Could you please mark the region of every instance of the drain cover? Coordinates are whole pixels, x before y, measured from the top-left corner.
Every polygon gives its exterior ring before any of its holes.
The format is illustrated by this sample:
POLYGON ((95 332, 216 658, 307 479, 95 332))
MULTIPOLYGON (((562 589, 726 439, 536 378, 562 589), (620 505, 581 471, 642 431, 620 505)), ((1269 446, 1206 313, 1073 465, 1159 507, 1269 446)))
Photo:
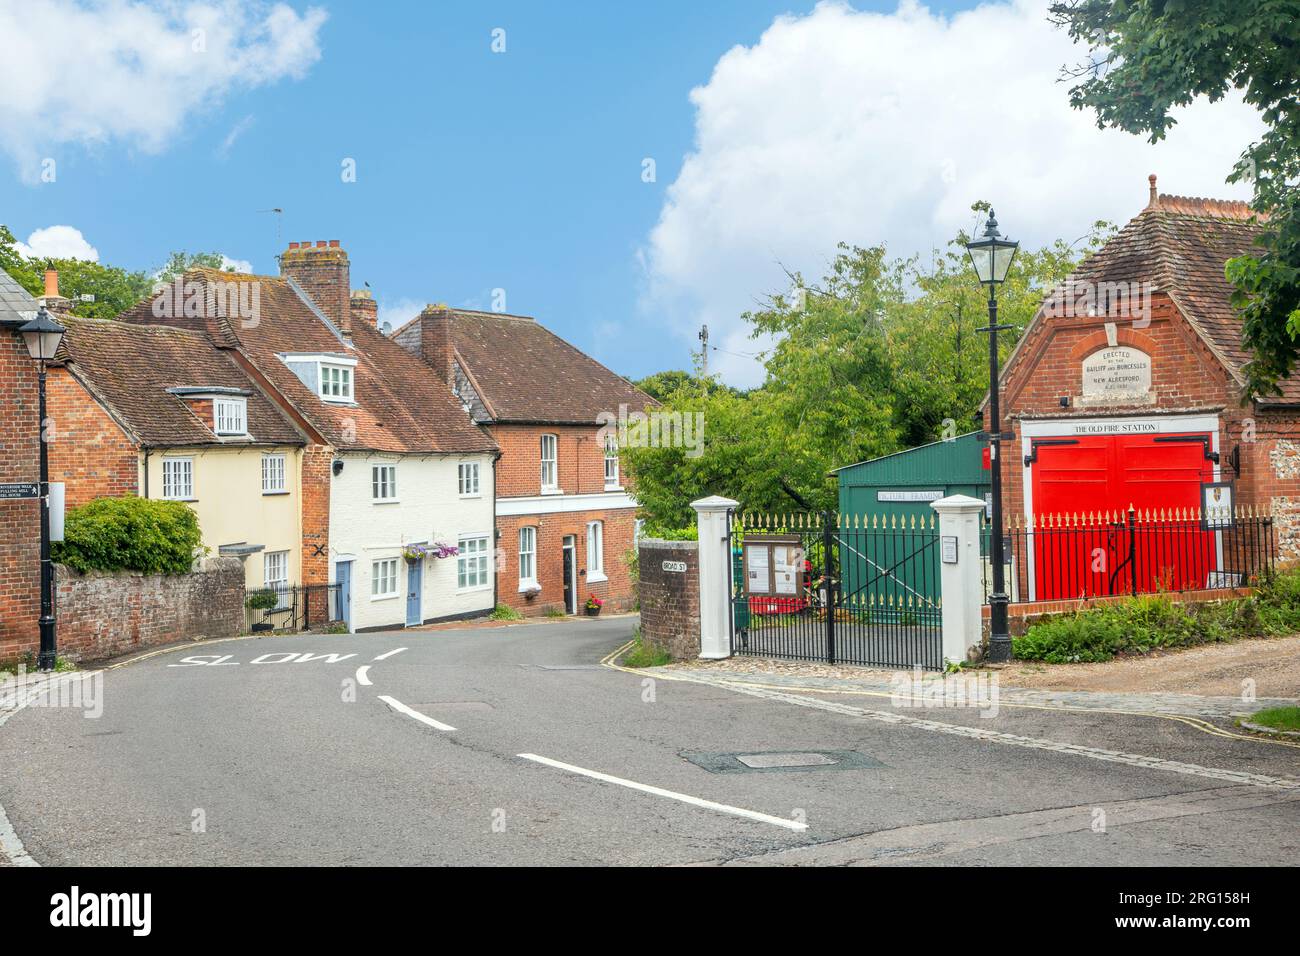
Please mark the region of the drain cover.
POLYGON ((736 759, 751 769, 764 769, 826 766, 836 764, 835 760, 821 753, 759 753, 760 754, 738 754, 736 759))
POLYGON ((780 772, 864 769, 884 767, 880 762, 866 755, 850 750, 833 750, 829 751, 793 751, 717 753, 681 752, 681 757, 712 773, 780 772))

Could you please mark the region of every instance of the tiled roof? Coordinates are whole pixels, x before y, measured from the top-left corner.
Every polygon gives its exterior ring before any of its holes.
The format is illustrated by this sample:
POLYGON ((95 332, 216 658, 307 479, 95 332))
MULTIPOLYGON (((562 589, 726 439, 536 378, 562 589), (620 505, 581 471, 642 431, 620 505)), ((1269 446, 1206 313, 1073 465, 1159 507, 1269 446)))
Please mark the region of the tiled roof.
POLYGON ((203 331, 61 316, 60 321, 67 329, 61 352, 71 363, 71 369, 144 447, 251 442, 273 444, 303 444, 302 434, 254 384, 229 353, 215 348, 203 331), (167 390, 188 388, 237 389, 246 394, 248 439, 218 438, 182 397, 167 390))
MULTIPOLYGON (((1224 276, 1226 260, 1249 252, 1262 227, 1247 203, 1161 194, 1094 254, 1081 263, 1066 283, 1154 283, 1154 291, 1168 293, 1185 317, 1240 383, 1242 366, 1252 357, 1242 343, 1242 321, 1229 302, 1233 288, 1224 276)), ((1284 402, 1300 402, 1300 381, 1281 382, 1284 402)), ((1020 356, 1014 355, 1003 370, 1009 373, 1020 356)), ((1033 321, 1041 321, 1042 311, 1033 321)))
POLYGON ((456 360, 465 367, 477 397, 483 401, 492 422, 548 423, 595 423, 602 412, 618 416, 620 404, 639 411, 658 403, 627 381, 529 317, 476 311, 437 308, 427 310, 411 322, 449 321, 456 360))
MULTIPOLYGON (((257 320, 207 319, 207 330, 215 341, 240 349, 293 408, 334 447, 345 450, 371 450, 398 453, 467 453, 496 451, 497 445, 485 431, 473 423, 447 388, 424 363, 375 330, 355 322, 350 341, 287 278, 247 275, 200 269, 186 273, 186 280, 259 285, 257 320), (277 357, 286 353, 323 353, 349 356, 357 361, 354 376, 355 405, 326 403, 277 357)), ((148 300, 121 317, 131 322, 193 325, 194 319, 161 319, 154 317, 148 300)))
POLYGON ((37 310, 37 302, 14 278, 0 268, 0 323, 9 324, 24 323, 35 318, 37 310))

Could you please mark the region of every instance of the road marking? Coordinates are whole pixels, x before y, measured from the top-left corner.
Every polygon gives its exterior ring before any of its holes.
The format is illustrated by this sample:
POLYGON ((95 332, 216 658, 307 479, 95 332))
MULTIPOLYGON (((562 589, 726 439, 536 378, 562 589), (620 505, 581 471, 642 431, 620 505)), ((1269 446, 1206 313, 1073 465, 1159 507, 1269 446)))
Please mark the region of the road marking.
POLYGON ((378 699, 384 702, 394 709, 423 723, 443 731, 454 731, 456 728, 436 720, 418 712, 390 696, 380 695, 378 699))
POLYGON ((760 822, 767 823, 795 831, 807 830, 807 823, 777 817, 700 798, 640 783, 528 753, 520 753, 519 757, 555 768, 658 796, 664 797, 699 807, 760 822))
POLYGON ((400 647, 375 657, 373 660, 377 662, 395 655, 408 649, 405 647, 400 647))
POLYGON ((371 686, 372 682, 367 675, 370 665, 365 665, 358 668, 356 672, 356 679, 359 684, 366 686, 371 686))
POLYGON ((1300 791, 1300 779, 1276 777, 1248 772, 1209 767, 1145 755, 1128 753, 1025 736, 960 724, 953 724, 894 713, 871 710, 787 693, 742 686, 736 683, 698 681, 702 684, 723 687, 751 696, 897 725, 912 727, 952 735, 1116 763, 1256 786, 1300 791))

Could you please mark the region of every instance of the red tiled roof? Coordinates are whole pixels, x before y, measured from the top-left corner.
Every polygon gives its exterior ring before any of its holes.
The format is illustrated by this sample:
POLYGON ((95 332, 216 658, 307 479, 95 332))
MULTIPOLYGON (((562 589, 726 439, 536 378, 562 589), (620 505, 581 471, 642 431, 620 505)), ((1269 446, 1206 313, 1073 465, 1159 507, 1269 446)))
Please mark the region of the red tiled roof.
POLYGON ((162 326, 142 326, 111 320, 84 319, 63 315, 58 318, 67 328, 60 355, 71 361, 70 368, 113 413, 144 447, 210 444, 237 444, 242 442, 295 445, 305 442, 302 435, 279 409, 262 393, 230 354, 215 348, 203 332, 162 326), (217 436, 181 397, 166 391, 170 388, 238 389, 246 393, 248 440, 217 436))
POLYGON ((658 404, 635 386, 527 316, 432 307, 392 334, 395 339, 415 323, 449 322, 455 357, 467 374, 491 421, 503 423, 595 424, 601 412, 618 416, 620 404, 639 411, 658 404))
MULTIPOLYGON (((1226 260, 1250 252, 1263 226, 1247 203, 1161 194, 1095 253, 1083 261, 1066 283, 1154 283, 1154 291, 1168 293, 1185 317, 1240 382, 1244 380, 1240 370, 1252 357, 1243 345, 1241 318, 1229 302, 1233 288, 1224 275, 1226 260)), ((1300 381, 1288 380, 1281 383, 1283 402, 1300 402, 1300 381)), ((1013 355, 1003 370, 1005 376, 1015 365, 1020 355, 1013 355)), ((1042 311, 1033 321, 1041 321, 1042 311)))
MULTIPOLYGON (((197 268, 186 274, 186 280, 258 284, 259 314, 255 322, 236 318, 208 319, 208 332, 216 342, 239 348, 293 408, 334 447, 344 450, 369 450, 399 453, 469 453, 494 451, 498 448, 490 436, 470 419, 442 381, 424 363, 375 330, 358 322, 349 340, 282 277, 253 276, 197 268), (355 358, 353 405, 327 403, 301 381, 278 356, 285 353, 325 353, 355 358)), ((121 318, 142 323, 194 324, 194 319, 159 319, 152 314, 151 300, 141 303, 121 318)))

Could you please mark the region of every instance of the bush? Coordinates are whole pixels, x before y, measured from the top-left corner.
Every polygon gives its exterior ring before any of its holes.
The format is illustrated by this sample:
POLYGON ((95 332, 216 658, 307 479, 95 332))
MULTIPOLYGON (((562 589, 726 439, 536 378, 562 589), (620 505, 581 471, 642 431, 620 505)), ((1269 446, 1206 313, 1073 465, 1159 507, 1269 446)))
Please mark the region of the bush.
POLYGON ((1019 659, 1059 663, 1108 661, 1118 654, 1144 654, 1158 648, 1175 648, 1300 631, 1300 570, 1291 570, 1263 580, 1254 595, 1218 602, 1199 604, 1176 604, 1163 595, 1146 595, 1067 614, 1044 619, 1032 625, 1024 636, 1013 639, 1013 656, 1019 659))
POLYGON ((148 574, 182 574, 190 571, 195 557, 204 553, 197 516, 184 502, 164 501, 127 496, 118 498, 101 498, 69 511, 65 521, 65 541, 53 543, 53 559, 77 571, 135 571, 148 574))
POLYGON ((492 612, 488 615, 489 619, 497 621, 514 621, 523 619, 523 614, 508 605, 502 604, 497 604, 492 612))
POLYGON ((245 601, 246 607, 252 610, 259 610, 263 611, 270 610, 276 607, 279 602, 278 596, 274 590, 258 590, 249 594, 245 601))

